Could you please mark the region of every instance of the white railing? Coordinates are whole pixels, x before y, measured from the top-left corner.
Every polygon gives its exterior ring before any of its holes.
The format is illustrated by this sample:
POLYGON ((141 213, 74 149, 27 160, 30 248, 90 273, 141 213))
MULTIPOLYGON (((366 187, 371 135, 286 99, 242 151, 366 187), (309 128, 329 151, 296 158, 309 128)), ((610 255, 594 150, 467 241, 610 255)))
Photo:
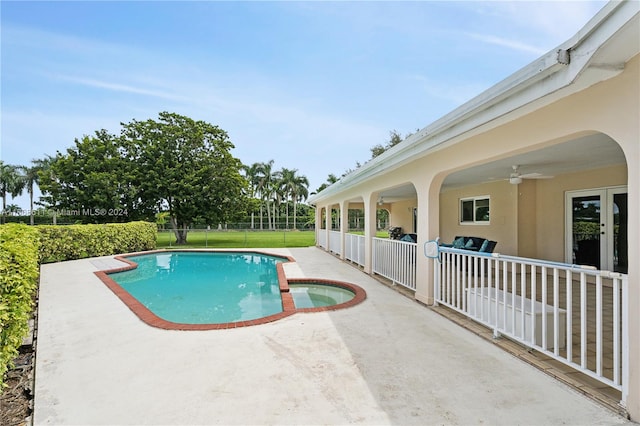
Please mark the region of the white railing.
POLYGON ((327 249, 327 245, 326 230, 324 229, 319 229, 316 236, 317 240, 317 245, 325 249, 327 249))
POLYGON ((341 253, 341 232, 339 231, 329 231, 329 248, 328 246, 329 251, 333 252, 338 255, 342 254, 341 253))
POLYGON ((395 283, 414 290, 416 289, 416 253, 417 244, 403 241, 380 238, 373 238, 373 272, 382 276, 390 280, 395 283))
POLYGON ((435 303, 445 305, 493 329, 495 336, 503 335, 535 349, 597 380, 622 392, 622 401, 626 400, 628 385, 628 315, 626 304, 628 297, 628 275, 573 265, 495 254, 482 254, 464 250, 440 247, 439 260, 434 260, 435 303))
POLYGON ((361 266, 364 266, 365 260, 365 237, 362 235, 347 233, 345 236, 345 259, 355 263, 361 266))

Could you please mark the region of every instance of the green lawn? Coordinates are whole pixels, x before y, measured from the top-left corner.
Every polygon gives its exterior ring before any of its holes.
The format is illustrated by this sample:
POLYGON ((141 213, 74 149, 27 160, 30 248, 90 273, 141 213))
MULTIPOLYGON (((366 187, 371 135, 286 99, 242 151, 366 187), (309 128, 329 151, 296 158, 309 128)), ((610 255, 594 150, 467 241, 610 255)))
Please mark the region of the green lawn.
MULTIPOLYGON (((380 238, 388 238, 389 236, 389 232, 385 230, 378 230, 375 237, 380 238)), ((364 235, 364 232, 362 231, 350 231, 349 233, 360 235, 364 235)))
MULTIPOLYGON (((275 231, 214 231, 194 230, 188 232, 187 239, 188 245, 178 246, 181 248, 270 248, 293 247, 306 247, 315 245, 315 231, 285 231, 281 230, 275 231)), ((175 242, 175 235, 170 231, 158 231, 157 248, 161 248, 176 247, 175 242)), ((388 238, 388 231, 378 231, 376 236, 382 238, 388 238)), ((363 234, 360 232, 354 232, 352 233, 363 234)))
MULTIPOLYGON (((292 247, 306 247, 315 245, 315 231, 211 231, 195 230, 189 232, 187 236, 187 245, 179 246, 181 248, 269 248, 292 247)), ((170 231, 158 231, 157 248, 176 247, 175 242, 175 235, 170 231)))

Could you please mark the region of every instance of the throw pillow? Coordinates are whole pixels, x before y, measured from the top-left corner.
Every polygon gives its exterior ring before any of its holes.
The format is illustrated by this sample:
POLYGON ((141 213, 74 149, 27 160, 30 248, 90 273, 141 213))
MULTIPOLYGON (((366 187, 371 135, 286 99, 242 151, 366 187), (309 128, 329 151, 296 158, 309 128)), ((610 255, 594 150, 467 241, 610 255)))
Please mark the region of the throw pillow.
POLYGON ((461 237, 456 239, 453 241, 453 247, 456 248, 460 249, 464 248, 465 242, 464 244, 464 239, 465 238, 461 237))

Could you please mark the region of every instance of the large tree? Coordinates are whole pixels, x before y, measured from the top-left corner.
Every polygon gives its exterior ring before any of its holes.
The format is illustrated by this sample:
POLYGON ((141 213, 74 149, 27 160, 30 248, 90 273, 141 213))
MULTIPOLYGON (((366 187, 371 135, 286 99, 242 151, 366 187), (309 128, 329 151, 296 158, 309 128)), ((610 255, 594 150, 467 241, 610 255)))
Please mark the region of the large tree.
POLYGON ((122 136, 124 152, 128 161, 133 164, 134 180, 139 186, 139 197, 147 203, 154 202, 159 208, 168 210, 177 244, 186 244, 187 229, 195 217, 202 217, 212 224, 223 223, 246 216, 248 183, 240 173, 242 162, 231 155, 230 150, 234 147, 225 131, 216 126, 173 113, 164 112, 159 114, 159 120, 134 121, 123 125, 122 136))
POLYGON ((64 154, 59 152, 39 174, 40 188, 43 193, 42 199, 51 207, 65 212, 85 222, 102 222, 125 221, 148 218, 153 216, 153 210, 139 197, 139 183, 134 175, 134 166, 124 155, 122 139, 109 133, 105 130, 95 131, 95 136, 84 136, 81 140, 76 139, 74 147, 68 148, 64 154))
POLYGON ((153 219, 156 212, 167 211, 179 245, 187 243, 187 230, 195 218, 203 218, 212 224, 222 223, 245 216, 248 185, 239 172, 243 164, 229 153, 233 146, 226 132, 216 126, 173 113, 161 112, 157 120, 135 121, 121 124, 123 129, 118 137, 101 130, 91 137, 86 136, 64 154, 58 153, 51 165, 47 179, 42 179, 41 188, 46 195, 45 199, 54 207, 71 210, 85 221, 102 222, 117 220, 153 219))

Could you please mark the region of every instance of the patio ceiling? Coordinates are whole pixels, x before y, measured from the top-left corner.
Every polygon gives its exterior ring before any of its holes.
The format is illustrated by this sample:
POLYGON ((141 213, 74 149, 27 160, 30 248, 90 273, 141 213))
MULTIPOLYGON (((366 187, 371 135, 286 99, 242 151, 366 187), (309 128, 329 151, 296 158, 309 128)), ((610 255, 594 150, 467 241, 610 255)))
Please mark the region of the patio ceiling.
MULTIPOLYGON (((544 176, 554 176, 625 163, 626 159, 619 145, 605 134, 595 134, 582 137, 560 144, 463 169, 452 173, 445 178, 442 186, 443 190, 507 179, 513 171, 512 166, 519 165, 518 172, 524 175, 531 173, 538 173, 544 176)), ((413 198, 417 195, 412 183, 394 188, 382 190, 379 194, 385 202, 393 202, 413 198)))
POLYGON ((534 151, 521 154, 472 167, 450 174, 443 183, 443 189, 465 186, 499 180, 508 179, 513 170, 511 166, 518 165, 518 172, 523 175, 531 173, 538 173, 544 176, 553 176, 626 163, 625 156, 617 143, 604 134, 596 134, 579 138, 560 144, 534 151))

